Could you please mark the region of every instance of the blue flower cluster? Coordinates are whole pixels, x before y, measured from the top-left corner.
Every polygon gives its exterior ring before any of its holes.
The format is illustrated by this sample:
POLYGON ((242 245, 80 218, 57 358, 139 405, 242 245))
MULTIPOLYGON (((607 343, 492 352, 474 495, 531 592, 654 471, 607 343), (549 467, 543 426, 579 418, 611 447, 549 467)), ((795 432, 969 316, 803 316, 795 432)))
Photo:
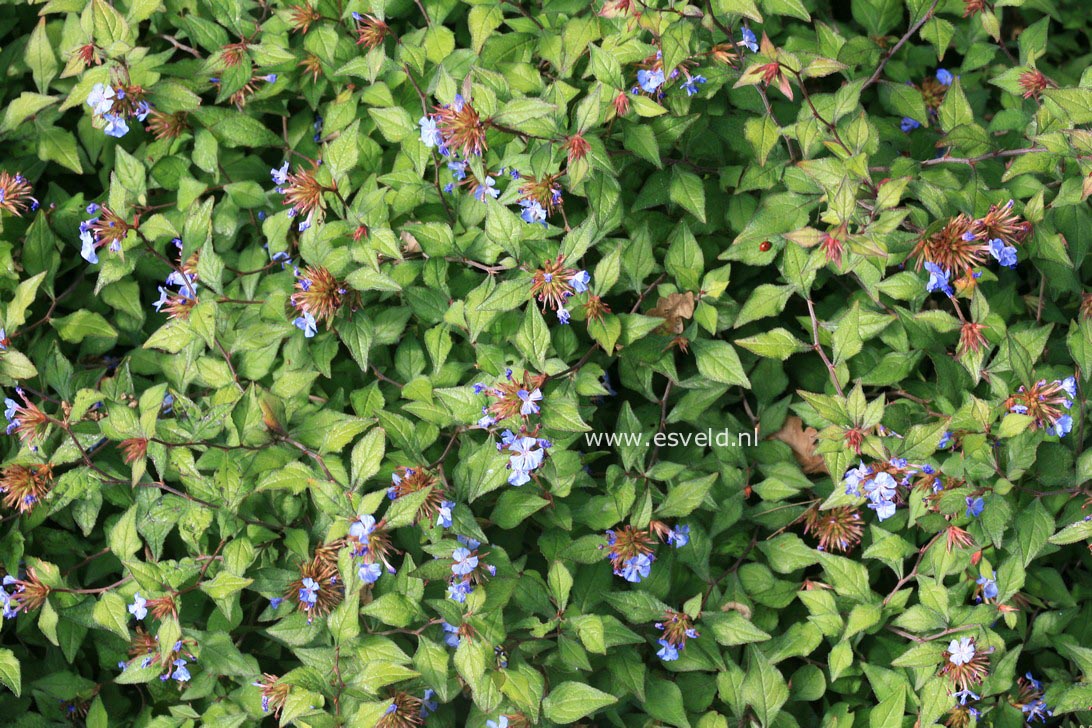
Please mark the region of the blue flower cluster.
POLYGON ((481 543, 475 539, 463 536, 456 536, 461 546, 453 550, 451 570, 452 574, 449 581, 448 594, 449 598, 459 603, 465 603, 466 599, 473 591, 475 584, 483 580, 485 571, 492 577, 496 572, 496 567, 483 563, 478 552, 481 543))
POLYGON ((142 99, 134 103, 127 99, 127 90, 121 86, 113 87, 100 83, 95 83, 85 102, 91 107, 93 114, 104 122, 104 132, 109 136, 117 138, 125 136, 129 130, 127 117, 134 117, 142 123, 150 111, 150 105, 142 99))
MULTIPOLYGON (((692 96, 698 93, 700 85, 706 83, 707 79, 699 74, 692 74, 683 67, 673 69, 666 76, 662 66, 662 52, 657 51, 654 64, 651 68, 637 70, 637 85, 631 89, 631 93, 636 94, 644 93, 657 98, 662 98, 664 94, 663 87, 666 81, 677 79, 681 72, 685 74, 685 79, 681 86, 688 96, 692 96)), ((744 29, 744 39, 749 32, 753 43, 754 35, 748 30, 744 29)))
POLYGON ((904 500, 899 491, 900 487, 908 488, 913 477, 919 474, 930 477, 934 493, 942 489, 939 479, 933 478, 937 470, 928 464, 912 465, 902 458, 892 458, 881 466, 866 466, 863 462, 856 468, 851 469, 844 475, 843 482, 846 494, 855 497, 867 497, 868 507, 876 512, 878 519, 882 521, 893 516, 896 511, 897 504, 904 500))
POLYGON ((2 611, 0 611, 0 621, 14 619, 18 614, 20 610, 20 605, 17 596, 23 589, 18 579, 9 574, 4 576, 0 588, 0 607, 2 607, 2 611), (9 592, 8 587, 14 586, 14 592, 9 592))
MULTIPOLYGON (((368 514, 360 517, 350 526, 349 535, 360 543, 360 547, 353 553, 353 557, 362 557, 363 561, 358 568, 358 574, 362 582, 367 585, 373 584, 379 579, 383 572, 381 564, 381 554, 371 554, 368 544, 372 542, 372 536, 377 533, 379 527, 374 516, 368 514)), ((387 569, 389 573, 395 573, 394 567, 387 563, 387 569)))
POLYGON ((501 434, 501 438, 497 445, 498 451, 510 453, 509 462, 507 468, 511 471, 508 477, 508 482, 514 486, 521 486, 531 480, 531 474, 540 467, 544 460, 547 450, 552 446, 549 440, 524 434, 517 435, 509 430, 504 430, 501 434))
MULTIPOLYGON (((170 272, 165 281, 166 286, 176 286, 179 290, 173 291, 163 286, 157 287, 161 297, 153 304, 156 311, 160 313, 164 306, 170 307, 171 304, 193 305, 197 299, 198 278, 196 273, 188 270, 184 267, 180 267, 170 272)), ((176 238, 172 242, 181 255, 183 244, 181 239, 176 238)))

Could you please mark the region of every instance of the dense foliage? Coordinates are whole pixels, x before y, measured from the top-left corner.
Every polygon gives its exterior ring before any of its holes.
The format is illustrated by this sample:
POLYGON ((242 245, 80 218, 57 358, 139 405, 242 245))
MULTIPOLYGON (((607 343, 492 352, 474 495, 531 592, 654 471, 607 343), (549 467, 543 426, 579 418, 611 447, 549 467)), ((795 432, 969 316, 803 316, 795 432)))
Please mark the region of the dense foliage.
POLYGON ((1087 376, 1092 369, 1092 294, 1085 292, 1092 238, 1092 48, 1086 4, 1074 0, 87 0, 5 6, 0 175, 0 374, 7 426, 0 469, 0 706, 9 725, 406 726, 962 726, 1075 725, 1092 720, 1092 454, 1085 452, 1087 376))

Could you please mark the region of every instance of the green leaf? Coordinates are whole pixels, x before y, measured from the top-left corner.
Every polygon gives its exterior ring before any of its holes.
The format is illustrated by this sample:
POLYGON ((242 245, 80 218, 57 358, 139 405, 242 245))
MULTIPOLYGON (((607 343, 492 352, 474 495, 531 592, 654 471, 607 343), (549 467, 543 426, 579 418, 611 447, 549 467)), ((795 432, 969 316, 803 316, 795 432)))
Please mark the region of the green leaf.
POLYGON ((18 697, 21 695, 21 667, 19 661, 15 656, 12 650, 5 648, 0 648, 0 681, 18 697))
POLYGON ((742 697, 752 708, 761 725, 770 726, 789 697, 789 691, 782 675, 757 648, 752 646, 748 648, 748 666, 742 686, 742 697))
POLYGON ((731 345, 723 341, 696 340, 691 344, 698 370, 702 376, 711 381, 725 384, 742 386, 750 389, 750 382, 734 349, 731 345))
POLYGON ((24 57, 27 64, 30 68, 38 91, 43 94, 47 93, 50 83, 56 76, 59 65, 51 43, 46 30, 46 18, 42 17, 28 39, 24 57))
POLYGON ((567 725, 587 716, 593 715, 602 708, 617 702, 617 698, 583 683, 565 681, 554 687, 543 701, 543 711, 546 718, 558 724, 567 725))

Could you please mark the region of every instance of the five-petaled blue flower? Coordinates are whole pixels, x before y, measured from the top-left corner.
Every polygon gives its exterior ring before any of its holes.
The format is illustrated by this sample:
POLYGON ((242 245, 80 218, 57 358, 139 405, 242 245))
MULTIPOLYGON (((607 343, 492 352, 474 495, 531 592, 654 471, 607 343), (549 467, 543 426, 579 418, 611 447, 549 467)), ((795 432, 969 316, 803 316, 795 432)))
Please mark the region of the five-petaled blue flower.
POLYGON ((358 572, 362 582, 366 584, 373 584, 378 580, 382 573, 382 567, 377 563, 373 563, 369 564, 365 563, 360 566, 358 572))
POLYGON ((486 176, 484 182, 476 186, 473 192, 473 196, 480 202, 486 202, 486 197, 498 198, 500 194, 500 190, 495 187, 496 179, 490 176, 486 176))
POLYGON ((620 574, 623 578, 632 583, 638 583, 644 578, 649 577, 652 559, 648 554, 638 554, 625 561, 620 574))
POLYGON ((954 77, 952 73, 946 69, 941 68, 937 70, 936 77, 937 81, 945 86, 949 86, 954 82, 954 77))
POLYGON ((947 648, 950 655, 949 660, 953 665, 959 666, 968 663, 974 658, 976 651, 972 639, 965 637, 958 640, 952 640, 947 648))
POLYGON ((518 390, 517 394, 522 403, 520 413, 523 415, 537 414, 540 410, 539 406, 537 402, 542 400, 543 396, 539 388, 536 388, 529 392, 524 389, 518 390))
POLYGON ((453 563, 451 567, 452 572, 457 575, 464 576, 469 575, 477 567, 479 562, 478 557, 465 547, 456 548, 452 555, 453 563))
POLYGON ((546 218, 547 214, 545 208, 537 200, 529 199, 524 199, 519 203, 522 208, 521 217, 524 221, 530 224, 539 223, 547 228, 546 218))
POLYGON ((967 506, 966 511, 967 516, 976 518, 981 515, 984 508, 984 499, 981 497, 967 497, 965 500, 967 506))
POLYGON ((689 97, 699 93, 699 85, 706 83, 707 79, 703 76, 699 75, 695 75, 687 78, 682 87, 689 97))
POLYGON ((940 291, 949 296, 954 294, 949 282, 949 274, 945 269, 934 263, 930 262, 925 262, 924 267, 930 274, 930 278, 926 286, 927 292, 940 291))
POLYGON ((1048 425, 1046 429, 1048 434, 1056 436, 1060 438, 1071 432, 1073 424, 1072 416, 1063 413, 1053 424, 1048 425))
POLYGON ((419 120, 420 132, 420 141, 428 148, 443 146, 443 139, 435 120, 430 116, 424 116, 419 120))
POLYGON ((995 580, 991 578, 980 576, 976 581, 977 584, 982 587, 982 597, 986 599, 993 599, 997 597, 999 593, 999 589, 995 580))
POLYGON ((302 586, 299 590, 299 601, 308 609, 317 603, 317 593, 320 589, 320 585, 311 578, 307 577, 301 581, 302 586))
POLYGON ((146 600, 138 593, 135 594, 133 603, 128 606, 128 612, 139 620, 143 620, 147 615, 146 600))
POLYGON ((676 661, 679 657, 679 652, 676 646, 667 640, 662 638, 657 641, 661 646, 656 655, 665 661, 676 661))
POLYGON ((1004 267, 1015 268, 1017 264, 1017 251, 1015 247, 1007 245, 1000 239, 996 238, 988 241, 990 254, 1004 267))
POLYGON ((665 78, 663 71, 659 69, 650 71, 651 70, 642 69, 637 72, 637 81, 641 89, 647 93, 654 93, 663 85, 665 78))
POLYGON ((690 537, 689 533, 690 529, 689 525, 678 525, 669 531, 666 537, 666 542, 676 548, 680 548, 688 544, 690 537))
POLYGON ((311 338, 315 336, 317 332, 317 322, 313 315, 309 312, 305 312, 300 316, 293 320, 293 324, 304 332, 305 338, 311 338))

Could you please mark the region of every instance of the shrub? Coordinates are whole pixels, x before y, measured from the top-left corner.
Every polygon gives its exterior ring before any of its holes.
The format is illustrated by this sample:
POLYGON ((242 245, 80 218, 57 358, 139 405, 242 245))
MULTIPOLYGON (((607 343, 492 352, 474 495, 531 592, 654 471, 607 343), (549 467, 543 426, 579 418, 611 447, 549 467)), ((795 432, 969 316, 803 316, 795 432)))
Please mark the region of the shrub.
POLYGON ((16 724, 381 726, 855 726, 1077 724, 1092 719, 1092 602, 1088 598, 1092 455, 1084 451, 1087 372, 1092 368, 1092 294, 1083 291, 1092 239, 1092 76, 1086 68, 1090 22, 1081 3, 960 0, 604 0, 353 0, 56 0, 9 9, 0 182, 0 374, 8 426, 1 472, 1 706, 16 724))

